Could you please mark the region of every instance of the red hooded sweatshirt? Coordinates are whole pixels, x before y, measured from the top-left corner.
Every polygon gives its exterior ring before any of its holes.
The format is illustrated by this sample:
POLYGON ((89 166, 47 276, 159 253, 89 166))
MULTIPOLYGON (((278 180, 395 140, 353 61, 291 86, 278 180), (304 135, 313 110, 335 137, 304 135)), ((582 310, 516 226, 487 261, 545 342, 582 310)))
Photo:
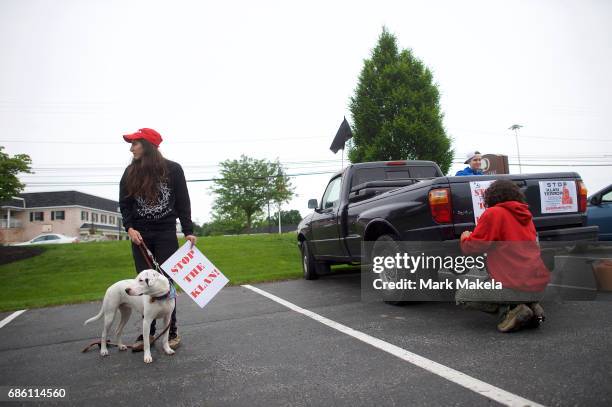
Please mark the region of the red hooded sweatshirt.
POLYGON ((467 254, 473 254, 487 252, 487 268, 490 275, 494 280, 501 282, 503 287, 523 291, 536 292, 544 290, 550 279, 550 272, 546 267, 540 257, 540 250, 536 238, 536 230, 527 204, 516 201, 505 201, 485 210, 472 234, 461 242, 462 251, 467 254))

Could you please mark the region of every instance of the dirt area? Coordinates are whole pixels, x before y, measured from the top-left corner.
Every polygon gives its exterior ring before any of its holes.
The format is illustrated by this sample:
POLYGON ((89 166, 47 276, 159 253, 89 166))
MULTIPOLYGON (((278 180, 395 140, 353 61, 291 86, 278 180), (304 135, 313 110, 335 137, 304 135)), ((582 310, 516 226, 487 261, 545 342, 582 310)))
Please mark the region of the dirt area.
POLYGON ((0 246, 0 265, 7 264, 15 261, 24 259, 32 257, 40 254, 45 250, 41 247, 15 246, 0 246))

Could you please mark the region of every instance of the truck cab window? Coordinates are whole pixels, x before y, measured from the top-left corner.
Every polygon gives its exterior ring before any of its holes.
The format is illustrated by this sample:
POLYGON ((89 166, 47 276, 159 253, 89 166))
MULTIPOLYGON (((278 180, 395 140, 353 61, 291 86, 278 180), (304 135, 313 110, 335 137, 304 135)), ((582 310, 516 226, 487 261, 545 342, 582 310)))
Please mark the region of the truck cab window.
POLYGON ((436 168, 431 166, 413 166, 415 167, 410 167, 410 176, 413 178, 433 178, 438 176, 441 174, 438 174, 436 168))
POLYGON ((341 177, 337 177, 331 181, 328 185, 327 189, 326 189, 321 202, 321 208, 326 209, 338 206, 340 201, 341 177))

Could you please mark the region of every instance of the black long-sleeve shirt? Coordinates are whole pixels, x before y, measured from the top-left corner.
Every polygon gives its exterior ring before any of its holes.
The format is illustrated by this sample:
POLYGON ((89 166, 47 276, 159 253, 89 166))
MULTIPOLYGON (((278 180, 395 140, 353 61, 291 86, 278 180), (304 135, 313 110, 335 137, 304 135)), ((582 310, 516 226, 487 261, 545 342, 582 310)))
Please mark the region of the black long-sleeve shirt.
POLYGON ((182 167, 178 163, 165 159, 169 173, 167 183, 161 181, 156 202, 147 202, 139 197, 128 197, 126 187, 127 167, 120 181, 119 203, 123 221, 123 225, 126 231, 131 227, 137 230, 142 229, 163 231, 176 229, 176 218, 179 218, 183 232, 186 236, 193 233, 193 224, 191 217, 190 199, 184 174, 182 167))

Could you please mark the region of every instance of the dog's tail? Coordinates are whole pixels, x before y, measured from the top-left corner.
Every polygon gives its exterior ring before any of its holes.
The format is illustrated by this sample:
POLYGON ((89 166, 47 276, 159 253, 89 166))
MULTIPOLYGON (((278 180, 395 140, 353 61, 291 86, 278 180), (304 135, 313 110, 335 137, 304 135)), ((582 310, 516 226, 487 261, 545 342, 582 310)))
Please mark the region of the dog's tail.
POLYGON ((91 318, 85 321, 83 325, 87 325, 89 323, 97 320, 101 318, 103 314, 103 308, 102 306, 98 314, 91 318))

